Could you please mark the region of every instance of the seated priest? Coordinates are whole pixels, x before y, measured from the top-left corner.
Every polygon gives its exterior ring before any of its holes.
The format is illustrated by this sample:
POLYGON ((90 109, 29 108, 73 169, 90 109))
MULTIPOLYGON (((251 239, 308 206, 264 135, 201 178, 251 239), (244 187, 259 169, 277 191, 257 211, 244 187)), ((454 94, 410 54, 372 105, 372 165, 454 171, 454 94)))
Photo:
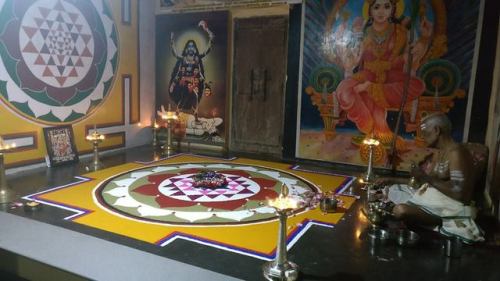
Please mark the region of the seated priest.
MULTIPOLYGON (((393 185, 389 186, 385 191, 388 200, 392 201, 395 205, 392 212, 395 217, 402 220, 409 226, 419 226, 430 227, 444 235, 460 237, 464 242, 469 243, 484 240, 482 233, 474 221, 476 211, 474 207, 470 206, 474 189, 474 180, 471 154, 464 144, 456 143, 451 136, 451 122, 444 113, 433 113, 422 119, 420 126, 422 137, 428 146, 438 150, 431 155, 418 166, 412 166, 411 174, 415 181, 418 188, 414 190, 409 184, 404 184, 402 179, 383 179, 379 181, 387 183, 392 181, 393 185)), ((408 182, 407 178, 403 181, 408 182)))

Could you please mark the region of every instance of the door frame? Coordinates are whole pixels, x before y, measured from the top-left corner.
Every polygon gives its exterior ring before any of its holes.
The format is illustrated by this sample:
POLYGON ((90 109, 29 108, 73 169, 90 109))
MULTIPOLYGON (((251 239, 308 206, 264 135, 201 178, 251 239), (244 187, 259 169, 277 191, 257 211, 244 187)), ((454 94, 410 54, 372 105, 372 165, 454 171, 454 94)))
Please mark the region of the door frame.
MULTIPOLYGON (((290 26, 289 5, 282 5, 287 9, 276 9, 276 7, 267 9, 272 13, 257 13, 251 16, 240 16, 234 15, 231 19, 231 45, 230 49, 231 57, 229 60, 230 65, 229 68, 229 72, 231 76, 230 81, 230 88, 228 98, 228 102, 229 106, 227 107, 229 111, 227 115, 229 118, 226 140, 227 140, 226 146, 226 150, 232 152, 241 152, 245 153, 247 151, 233 150, 232 146, 233 142, 233 112, 234 100, 233 98, 236 93, 236 73, 235 75, 236 67, 236 49, 235 47, 237 38, 238 22, 240 20, 256 18, 282 18, 286 20, 285 27, 284 49, 283 72, 282 91, 281 95, 282 99, 281 113, 280 136, 279 142, 280 142, 281 149, 279 153, 280 158, 283 158, 284 150, 285 117, 287 87, 288 54, 289 24, 290 26)), ((278 154, 273 154, 271 155, 275 156, 278 154)), ((262 9, 255 9, 257 10, 263 10, 262 9)))

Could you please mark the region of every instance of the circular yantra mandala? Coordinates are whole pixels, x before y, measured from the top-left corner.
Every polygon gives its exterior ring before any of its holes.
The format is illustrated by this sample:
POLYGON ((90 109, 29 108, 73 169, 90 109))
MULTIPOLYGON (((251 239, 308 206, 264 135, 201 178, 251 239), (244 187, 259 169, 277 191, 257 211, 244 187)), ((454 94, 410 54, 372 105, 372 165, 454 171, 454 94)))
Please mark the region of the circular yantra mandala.
POLYGON ((67 123, 84 118, 103 101, 109 92, 118 63, 118 40, 116 28, 109 8, 105 0, 91 0, 85 1, 67 0, 6 1, 0 0, 0 55, 0 98, 16 112, 36 122, 51 124, 67 123))
MULTIPOLYGON (((185 164, 165 165, 149 167, 127 172, 109 179, 98 186, 93 193, 99 206, 112 213, 139 220, 157 223, 174 224, 246 224, 275 219, 275 210, 267 206, 267 200, 275 198, 279 195, 282 185, 286 184, 291 196, 300 196, 307 192, 320 192, 316 186, 299 177, 283 171, 257 166, 219 163, 209 164, 185 164), (205 170, 215 171, 225 176, 227 181, 227 185, 219 188, 197 188, 193 186, 193 177, 198 173, 205 170)), ((300 209, 296 212, 304 211, 300 209)))

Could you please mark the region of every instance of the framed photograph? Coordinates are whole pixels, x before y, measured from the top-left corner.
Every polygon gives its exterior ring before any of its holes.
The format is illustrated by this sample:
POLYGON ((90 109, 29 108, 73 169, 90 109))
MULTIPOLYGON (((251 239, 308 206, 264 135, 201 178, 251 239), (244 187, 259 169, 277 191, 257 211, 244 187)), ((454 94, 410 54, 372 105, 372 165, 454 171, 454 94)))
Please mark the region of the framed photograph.
POLYGON ((47 163, 48 167, 61 165, 78 161, 78 153, 75 146, 74 137, 73 131, 71 126, 67 125, 68 126, 49 127, 43 129, 44 133, 44 137, 46 145, 47 151, 47 163))

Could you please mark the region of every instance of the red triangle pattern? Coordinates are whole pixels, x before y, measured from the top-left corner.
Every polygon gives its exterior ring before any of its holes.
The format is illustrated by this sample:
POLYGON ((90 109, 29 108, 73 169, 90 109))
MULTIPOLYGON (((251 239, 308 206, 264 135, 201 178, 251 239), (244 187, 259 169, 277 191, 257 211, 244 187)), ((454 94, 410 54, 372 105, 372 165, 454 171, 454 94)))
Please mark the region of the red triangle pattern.
POLYGON ((60 77, 53 77, 56 79, 60 85, 61 86, 63 86, 67 79, 67 77, 63 77, 59 76, 60 77))
POLYGON ((85 48, 81 55, 83 57, 92 57, 92 55, 88 48, 89 47, 85 47, 85 48))
POLYGON ((75 23, 78 18, 79 15, 75 13, 68 13, 69 16, 73 23, 75 23))
POLYGON ((60 1, 58 1, 56 5, 55 5, 53 9, 56 10, 61 11, 65 11, 65 9, 60 1))
POLYGON ((54 77, 53 73, 52 72, 49 68, 50 67, 46 67, 43 73, 43 76, 46 77, 54 77))
POLYGON ((85 43, 85 44, 89 44, 88 43, 92 37, 90 34, 80 34, 80 35, 85 43))
POLYGON ((77 77, 78 75, 77 71, 76 71, 75 67, 73 67, 68 76, 71 77, 77 77))
POLYGON ((254 192, 246 188, 242 189, 242 190, 237 193, 239 194, 254 194, 254 192))
POLYGON ((36 65, 46 65, 46 63, 42 56, 40 55, 38 55, 38 56, 34 63, 36 65))
POLYGON ((203 196, 204 195, 187 195, 187 197, 189 197, 191 201, 194 201, 199 198, 203 196))
POLYGON ((75 66, 83 67, 84 66, 82 61, 80 57, 79 57, 76 63, 75 62, 75 66))
POLYGON ((64 86, 70 77, 78 77, 77 67, 85 67, 82 57, 92 58, 93 54, 87 45, 92 41, 92 34, 81 34, 84 26, 76 23, 81 15, 78 13, 71 13, 66 10, 61 0, 58 0, 52 8, 42 7, 38 7, 39 17, 34 17, 34 26, 21 26, 23 31, 29 39, 25 46, 22 48, 22 52, 29 53, 33 53, 37 55, 32 65, 43 66, 42 77, 50 77, 56 79, 59 85, 64 86), (81 53, 77 52, 73 54, 62 50, 68 50, 72 40, 76 40, 79 36, 86 46, 81 53), (38 32, 42 35, 44 41, 38 42, 34 42, 38 32), (77 29, 76 37, 71 36, 69 32, 75 31, 77 29), (57 16, 57 20, 49 20, 53 16, 57 16), (59 76, 62 70, 65 75, 59 76), (62 12, 68 16, 64 18, 62 12), (46 57, 44 54, 53 54, 46 57), (56 66, 60 71, 55 70, 56 66), (60 41, 63 38, 64 42, 60 41))
POLYGON ((24 31, 28 36, 31 39, 38 30, 38 28, 28 27, 29 26, 24 26, 22 27, 24 31))
POLYGON ((40 14, 45 18, 47 18, 50 12, 50 9, 43 7, 38 7, 39 9, 40 14))
POLYGON ((32 41, 29 41, 23 49, 22 51, 24 52, 31 53, 39 53, 39 52, 33 44, 32 41))

